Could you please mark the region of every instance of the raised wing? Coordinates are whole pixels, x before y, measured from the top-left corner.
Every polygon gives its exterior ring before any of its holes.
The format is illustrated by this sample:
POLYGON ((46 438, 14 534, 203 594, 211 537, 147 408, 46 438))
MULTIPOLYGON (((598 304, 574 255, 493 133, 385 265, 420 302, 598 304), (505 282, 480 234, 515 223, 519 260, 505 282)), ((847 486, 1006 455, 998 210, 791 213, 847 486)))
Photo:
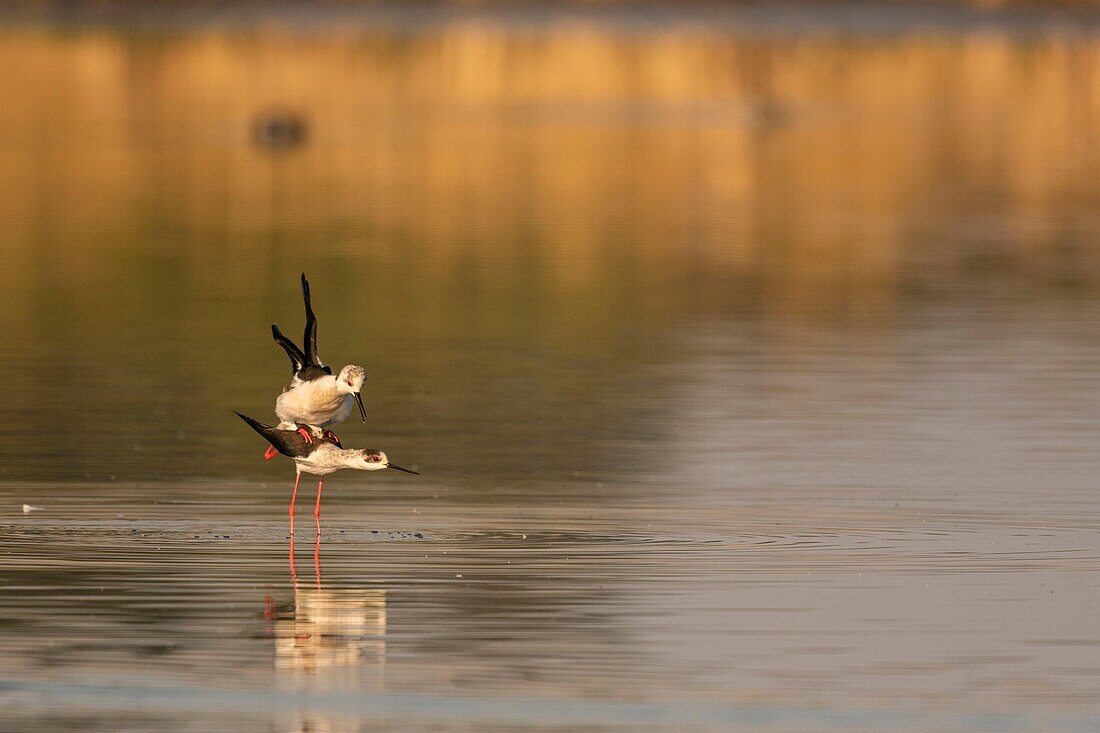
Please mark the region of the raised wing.
POLYGON ((317 351, 317 320, 311 305, 311 293, 309 284, 304 273, 301 274, 301 282, 306 318, 303 340, 303 349, 307 366, 323 369, 325 374, 331 374, 332 370, 320 361, 317 351))
POLYGON ((272 332, 273 338, 286 352, 292 363, 293 374, 297 376, 306 368, 307 364, 305 355, 300 349, 281 332, 277 324, 272 324, 271 328, 272 332))

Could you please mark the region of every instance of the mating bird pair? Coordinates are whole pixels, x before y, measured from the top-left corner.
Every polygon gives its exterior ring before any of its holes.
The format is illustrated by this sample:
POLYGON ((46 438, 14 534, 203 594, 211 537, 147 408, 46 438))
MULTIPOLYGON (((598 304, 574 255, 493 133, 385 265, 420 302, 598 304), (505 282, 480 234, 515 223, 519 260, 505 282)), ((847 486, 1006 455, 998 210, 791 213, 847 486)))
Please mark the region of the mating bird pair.
POLYGON ((293 374, 291 382, 277 398, 275 412, 280 421, 278 426, 272 427, 240 413, 235 413, 270 443, 265 457, 269 459, 280 453, 293 459, 296 466, 296 477, 289 510, 290 516, 294 517, 296 496, 302 472, 320 476, 314 515, 318 517, 324 476, 344 468, 367 470, 393 469, 413 474, 418 473, 391 463, 384 452, 370 449, 345 449, 329 426, 344 422, 356 404, 365 423, 366 415, 360 392, 367 375, 362 366, 347 365, 334 377, 330 368, 321 362, 317 353, 317 320, 312 308, 309 283, 303 273, 301 280, 306 318, 302 349, 283 335, 276 324, 271 325, 273 338, 286 352, 292 363, 293 374))

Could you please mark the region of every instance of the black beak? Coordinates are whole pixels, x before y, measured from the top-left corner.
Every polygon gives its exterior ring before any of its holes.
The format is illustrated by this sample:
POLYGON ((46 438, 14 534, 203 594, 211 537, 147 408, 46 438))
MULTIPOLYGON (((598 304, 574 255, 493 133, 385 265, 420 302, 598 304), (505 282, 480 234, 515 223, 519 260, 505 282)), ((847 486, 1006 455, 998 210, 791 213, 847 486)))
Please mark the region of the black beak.
POLYGON ((361 395, 359 392, 355 392, 354 397, 358 405, 361 415, 363 422, 366 422, 366 417, 365 410, 361 395))
POLYGON ((385 467, 396 470, 415 475, 420 475, 418 472, 398 466, 392 463, 387 463, 385 467))

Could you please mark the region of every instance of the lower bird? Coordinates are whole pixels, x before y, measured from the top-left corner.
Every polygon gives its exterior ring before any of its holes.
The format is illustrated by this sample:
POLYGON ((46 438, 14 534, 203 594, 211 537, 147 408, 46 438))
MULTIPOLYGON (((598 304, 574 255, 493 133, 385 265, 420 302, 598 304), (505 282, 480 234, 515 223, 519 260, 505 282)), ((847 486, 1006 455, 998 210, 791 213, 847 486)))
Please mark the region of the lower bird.
POLYGON ((292 523, 295 510, 296 496, 302 472, 320 476, 318 487, 314 515, 319 518, 321 494, 323 486, 324 476, 344 468, 372 471, 388 468, 415 475, 420 473, 391 463, 383 451, 370 449, 344 449, 332 431, 314 426, 299 424, 294 430, 270 426, 237 412, 238 416, 271 444, 280 453, 293 459, 296 465, 296 478, 289 508, 292 523))

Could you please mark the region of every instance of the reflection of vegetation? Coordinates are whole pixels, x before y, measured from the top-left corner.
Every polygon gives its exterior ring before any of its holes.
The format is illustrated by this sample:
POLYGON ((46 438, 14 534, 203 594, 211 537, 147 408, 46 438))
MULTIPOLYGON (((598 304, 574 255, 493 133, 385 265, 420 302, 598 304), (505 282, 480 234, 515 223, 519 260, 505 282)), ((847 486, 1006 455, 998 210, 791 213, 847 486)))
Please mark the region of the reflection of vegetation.
MULTIPOLYGON (((0 113, 8 143, 2 220, 6 240, 46 244, 63 231, 65 258, 49 259, 64 282, 82 282, 110 264, 103 253, 175 238, 190 272, 252 271, 259 256, 275 265, 288 249, 307 243, 331 256, 392 269, 411 266, 440 293, 468 266, 489 277, 482 287, 544 271, 548 288, 595 288, 625 268, 647 286, 713 273, 764 279, 795 307, 824 284, 887 298, 910 245, 934 245, 945 226, 965 226, 976 248, 992 233, 1029 268, 1079 230, 1040 227, 1093 199, 1100 131, 1095 82, 1100 41, 1087 36, 1017 40, 985 34, 853 42, 807 38, 751 40, 688 27, 652 36, 574 26, 513 30, 472 21, 403 35, 348 31, 301 37, 275 31, 126 35, 95 31, 60 36, 42 31, 10 31, 0 38, 0 57, 23 72, 5 83, 11 100, 0 113), (255 117, 274 108, 298 110, 311 124, 311 148, 275 156, 250 144, 255 117), (974 208, 1003 214, 995 232, 974 230, 974 208)), ((45 257, 26 248, 2 277, 16 285, 45 257)))
POLYGON ((628 438, 654 423, 646 418, 638 367, 661 342, 654 335, 686 314, 764 313, 801 319, 854 312, 882 320, 915 288, 971 283, 977 271, 1091 287, 1097 268, 1093 221, 1100 142, 1100 41, 1086 35, 1013 39, 986 32, 855 41, 804 36, 753 39, 684 25, 662 33, 633 33, 607 25, 502 26, 471 20, 410 31, 336 31, 302 35, 266 30, 144 32, 7 30, 0 34, 0 60, 20 72, 3 81, 0 228, 6 263, 0 270, 0 326, 9 352, 35 367, 9 376, 9 436, 26 429, 55 439, 0 461, 0 477, 29 478, 52 456, 67 456, 50 473, 70 477, 206 475, 243 468, 216 422, 229 409, 267 405, 286 368, 266 336, 267 323, 297 319, 294 274, 304 268, 318 281, 324 355, 335 364, 354 358, 369 364, 370 441, 405 460, 409 450, 481 478, 484 460, 511 478, 563 470, 561 455, 592 456, 592 437, 628 438), (304 147, 274 152, 253 145, 253 122, 272 108, 292 110, 310 125, 304 147), (480 435, 476 452, 462 436, 480 435))

